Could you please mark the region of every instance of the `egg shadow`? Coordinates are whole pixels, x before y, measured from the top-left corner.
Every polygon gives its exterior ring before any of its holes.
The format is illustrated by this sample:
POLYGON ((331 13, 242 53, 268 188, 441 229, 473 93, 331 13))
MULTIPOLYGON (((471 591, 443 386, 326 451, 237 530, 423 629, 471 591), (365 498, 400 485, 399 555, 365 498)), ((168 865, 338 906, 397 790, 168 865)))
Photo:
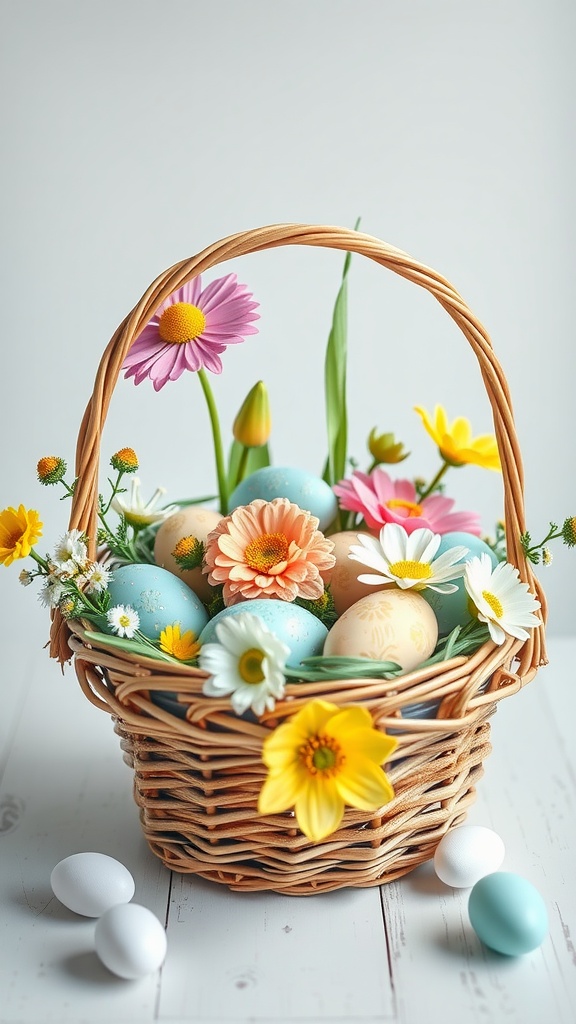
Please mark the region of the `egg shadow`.
POLYGON ((440 880, 434 869, 432 860, 421 865, 405 876, 403 883, 412 891, 419 894, 442 896, 454 891, 453 889, 440 880))
POLYGON ((83 952, 73 954, 61 960, 61 970, 70 978, 84 982, 93 982, 101 986, 105 984, 112 989, 120 988, 127 984, 126 980, 119 977, 108 970, 100 960, 93 950, 88 950, 83 952))

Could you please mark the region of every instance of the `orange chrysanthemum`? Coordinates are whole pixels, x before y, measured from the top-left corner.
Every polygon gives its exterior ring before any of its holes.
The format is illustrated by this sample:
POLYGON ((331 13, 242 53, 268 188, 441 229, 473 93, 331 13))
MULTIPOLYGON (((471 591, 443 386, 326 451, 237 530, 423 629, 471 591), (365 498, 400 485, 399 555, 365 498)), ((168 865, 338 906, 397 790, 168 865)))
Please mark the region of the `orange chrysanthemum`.
POLYGON ((222 520, 207 538, 204 569, 212 586, 223 585, 223 597, 226 605, 231 605, 247 599, 270 598, 292 601, 299 597, 312 600, 320 598, 324 592, 324 585, 335 562, 333 553, 334 544, 317 529, 319 520, 285 498, 277 498, 269 502, 259 499, 238 508, 222 520))

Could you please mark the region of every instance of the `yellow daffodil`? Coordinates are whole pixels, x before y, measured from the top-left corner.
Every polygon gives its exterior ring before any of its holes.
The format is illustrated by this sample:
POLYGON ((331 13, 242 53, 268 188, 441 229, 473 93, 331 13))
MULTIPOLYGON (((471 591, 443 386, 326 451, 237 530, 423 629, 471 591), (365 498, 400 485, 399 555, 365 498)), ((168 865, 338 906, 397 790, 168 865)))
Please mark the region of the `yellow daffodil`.
POLYGON ((436 405, 433 420, 423 407, 415 407, 415 411, 419 414, 427 432, 436 444, 443 459, 452 466, 459 466, 467 464, 474 464, 483 468, 501 471, 501 465, 495 437, 488 434, 472 438, 471 423, 465 417, 459 417, 449 424, 445 410, 442 406, 436 405))
POLYGON ((186 661, 191 660, 199 653, 200 646, 191 630, 187 631, 181 634, 180 622, 175 622, 174 624, 168 625, 161 631, 159 639, 160 649, 166 653, 171 655, 179 660, 186 661))
POLYGON ((0 512, 0 562, 8 567, 13 561, 29 556, 34 545, 42 535, 43 524, 40 520, 38 512, 34 510, 28 510, 21 504, 18 508, 8 507, 0 512))
POLYGON ((300 830, 312 841, 320 841, 335 831, 341 823, 346 805, 367 811, 376 811, 394 798, 394 790, 381 766, 397 746, 397 740, 377 730, 367 709, 357 705, 342 708, 322 700, 313 700, 273 732, 264 742, 262 759, 270 771, 260 793, 258 811, 265 815, 281 813, 293 807, 300 830))
POLYGON ((244 401, 235 419, 233 426, 233 433, 236 441, 249 448, 260 447, 266 444, 269 438, 271 430, 271 421, 269 399, 267 390, 263 382, 259 381, 250 391, 244 401))

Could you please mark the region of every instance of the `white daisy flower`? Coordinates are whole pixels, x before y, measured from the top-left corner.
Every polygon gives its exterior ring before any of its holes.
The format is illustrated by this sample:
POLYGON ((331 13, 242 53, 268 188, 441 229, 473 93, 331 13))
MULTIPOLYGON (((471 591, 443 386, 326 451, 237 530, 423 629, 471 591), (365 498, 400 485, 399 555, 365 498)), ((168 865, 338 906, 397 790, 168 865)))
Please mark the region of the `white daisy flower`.
POLYGON ((173 505, 158 509, 157 504, 166 492, 165 488, 161 487, 157 488, 149 502, 144 503, 140 492, 141 482, 139 478, 132 477, 129 495, 122 496, 116 495, 112 501, 112 508, 119 514, 124 516, 128 524, 137 529, 165 520, 177 510, 177 506, 173 505))
POLYGON ((445 581, 461 578, 464 574, 464 564, 456 564, 468 554, 468 548, 461 546, 456 546, 444 552, 438 558, 434 558, 442 539, 441 535, 424 528, 415 529, 410 535, 400 524, 388 523, 380 530, 379 539, 364 535, 357 535, 361 545, 351 545, 349 553, 350 558, 374 570, 377 574, 362 574, 357 577, 359 581, 368 585, 381 585, 386 581, 395 584, 402 589, 412 588, 418 591, 427 588, 443 594, 453 593, 458 589, 456 585, 445 581))
POLYGON ((51 560, 60 571, 70 576, 76 575, 78 571, 86 568, 87 558, 87 546, 85 542, 84 535, 81 531, 75 529, 67 532, 60 541, 56 547, 53 556, 51 560))
POLYGON ((263 714, 265 710, 273 710, 276 699, 283 697, 285 687, 284 668, 290 652, 289 647, 277 638, 256 615, 246 612, 224 618, 215 627, 218 642, 202 645, 198 661, 199 667, 211 675, 203 684, 203 693, 207 696, 220 697, 231 694, 231 704, 236 714, 241 715, 250 707, 257 716, 263 714))
POLYGON ((108 623, 115 633, 121 637, 132 639, 140 624, 139 616, 136 610, 129 605, 116 605, 108 610, 107 615, 107 619, 108 623))
POLYGON ((467 561, 465 567, 464 584, 469 595, 477 610, 478 619, 487 624, 492 640, 498 644, 503 643, 507 634, 518 639, 525 640, 529 638, 528 628, 539 625, 540 619, 533 613, 540 607, 540 603, 529 590, 528 585, 520 580, 518 569, 508 563, 500 562, 494 569, 489 556, 484 553, 467 561))
POLYGON ((100 593, 106 590, 112 577, 112 571, 99 563, 95 562, 88 569, 86 573, 86 580, 84 588, 86 593, 100 593))

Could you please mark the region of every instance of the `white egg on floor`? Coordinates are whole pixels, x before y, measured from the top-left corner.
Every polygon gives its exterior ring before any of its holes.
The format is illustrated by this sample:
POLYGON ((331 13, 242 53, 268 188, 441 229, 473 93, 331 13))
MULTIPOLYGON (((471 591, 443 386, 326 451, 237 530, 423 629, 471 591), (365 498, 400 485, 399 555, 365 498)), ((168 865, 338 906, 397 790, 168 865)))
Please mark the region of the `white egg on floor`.
POLYGON ((134 895, 135 885, 132 875, 124 865, 114 858, 97 852, 80 852, 69 856, 58 863, 51 872, 50 881, 52 890, 61 903, 75 913, 88 917, 98 917, 111 907, 129 902, 134 895))
POLYGON ((158 970, 164 961, 167 949, 166 932, 158 918, 146 907, 133 903, 116 905, 106 911, 97 922, 95 930, 95 951, 100 960, 111 972, 126 980, 133 980, 144 977, 158 970))
POLYGON ((434 856, 434 868, 441 881, 454 888, 471 888, 483 877, 498 870, 504 859, 505 847, 501 837, 494 831, 484 826, 476 825, 463 825, 449 831, 438 844, 434 856))

